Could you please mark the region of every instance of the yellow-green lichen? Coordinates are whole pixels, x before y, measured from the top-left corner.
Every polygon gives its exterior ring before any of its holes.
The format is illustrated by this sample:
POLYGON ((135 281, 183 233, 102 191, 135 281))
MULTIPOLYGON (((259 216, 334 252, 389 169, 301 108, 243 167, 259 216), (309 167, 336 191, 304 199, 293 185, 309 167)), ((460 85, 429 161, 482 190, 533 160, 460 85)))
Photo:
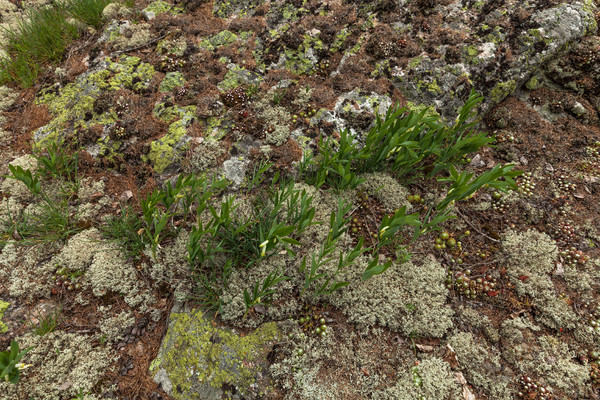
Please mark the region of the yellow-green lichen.
POLYGON ((413 58, 408 62, 409 69, 410 68, 414 68, 421 64, 421 63, 423 60, 423 56, 418 56, 413 58))
POLYGON ((506 97, 513 93, 516 88, 517 84, 516 80, 510 80, 506 82, 499 82, 490 92, 489 96, 493 104, 497 104, 501 101, 506 97))
POLYGON ((340 50, 343 45, 348 37, 350 36, 350 31, 346 28, 342 28, 338 34, 337 34, 333 43, 330 47, 330 52, 335 53, 340 50))
POLYGON ((61 90, 47 89, 41 91, 36 100, 36 104, 46 104, 53 119, 45 126, 39 129, 34 135, 34 139, 37 145, 41 145, 44 141, 56 139, 63 132, 65 127, 72 125, 74 128, 87 127, 97 124, 106 124, 115 122, 114 117, 109 112, 99 115, 93 111, 94 102, 104 90, 114 91, 122 88, 137 89, 142 89, 147 87, 155 72, 151 64, 143 63, 136 57, 122 56, 113 62, 110 58, 105 59, 106 67, 80 76, 72 83, 65 85, 61 90), (86 115, 92 117, 86 119, 86 115))
POLYGON ((159 91, 165 93, 171 92, 177 88, 182 86, 186 83, 183 74, 178 71, 174 72, 168 72, 165 76, 159 86, 159 91))
POLYGON ((228 70, 223 80, 217 84, 217 88, 223 92, 233 89, 243 84, 256 84, 263 80, 261 76, 246 69, 242 67, 235 65, 229 65, 228 70))
POLYGON ((164 13, 169 13, 175 15, 184 13, 184 9, 182 7, 174 6, 166 2, 161 0, 157 0, 149 4, 143 11, 150 12, 154 13, 156 15, 164 13))
POLYGON ((8 308, 10 304, 1 300, 0 301, 0 334, 4 334, 8 331, 8 327, 2 320, 3 317, 5 312, 8 308))
POLYGON ((160 362, 153 362, 150 369, 155 375, 158 368, 164 369, 174 389, 170 395, 175 399, 196 399, 203 392, 220 392, 225 385, 234 385, 241 394, 247 393, 254 382, 256 374, 261 371, 262 357, 266 355, 270 343, 280 338, 281 332, 274 322, 265 324, 249 335, 242 337, 231 331, 213 326, 210 319, 206 318, 201 310, 194 310, 189 313, 173 313, 170 317, 171 322, 159 355, 160 362))
POLYGON ((199 47, 209 51, 213 51, 217 48, 230 45, 235 42, 239 40, 247 40, 252 34, 252 32, 241 32, 237 35, 229 30, 224 30, 203 40, 199 43, 199 47))
POLYGON ((155 114, 158 118, 165 119, 169 121, 178 117, 179 119, 169 125, 167 134, 151 143, 151 148, 147 156, 147 160, 151 161, 157 173, 161 173, 170 165, 180 157, 178 150, 182 149, 186 146, 185 136, 188 128, 196 117, 195 116, 196 106, 191 106, 181 107, 177 106, 167 107, 159 107, 160 103, 154 110, 155 114))

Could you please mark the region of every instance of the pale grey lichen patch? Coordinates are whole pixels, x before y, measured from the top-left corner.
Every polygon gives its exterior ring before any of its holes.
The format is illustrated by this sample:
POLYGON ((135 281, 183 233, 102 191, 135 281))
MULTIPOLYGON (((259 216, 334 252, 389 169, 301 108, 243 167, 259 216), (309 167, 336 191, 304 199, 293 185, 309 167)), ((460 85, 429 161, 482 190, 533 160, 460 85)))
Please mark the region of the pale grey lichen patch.
POLYGON ((57 331, 40 336, 33 333, 28 333, 16 339, 22 349, 35 346, 21 361, 34 366, 24 371, 18 384, 11 384, 0 380, 0 391, 5 399, 19 399, 25 392, 31 398, 43 400, 70 399, 76 397, 80 388, 84 392, 90 392, 100 381, 113 361, 114 355, 110 347, 92 347, 93 337, 57 331))
POLYGON ((545 274, 551 273, 555 267, 555 263, 558 253, 558 247, 547 234, 531 229, 525 232, 517 232, 509 229, 504 235, 502 241, 503 251, 511 268, 528 273, 545 274))
MULTIPOLYGON (((276 287, 277 291, 273 295, 270 304, 265 303, 266 312, 264 315, 258 314, 255 318, 242 320, 246 310, 243 295, 244 289, 251 293, 255 284, 263 282, 268 275, 276 270, 281 272, 286 270, 289 259, 288 255, 275 255, 261 261, 251 268, 247 269, 239 266, 235 269, 230 276, 227 289, 222 297, 224 303, 221 318, 234 326, 255 327, 264 321, 281 319, 300 311, 301 305, 297 298, 290 296, 295 286, 291 281, 280 282, 276 287)), ((285 274, 290 276, 291 272, 285 274)))
POLYGON ((380 201, 384 207, 387 213, 392 213, 403 206, 407 206, 407 213, 409 213, 412 205, 405 199, 409 193, 409 191, 401 185, 397 180, 387 173, 378 173, 365 174, 361 177, 367 180, 356 189, 360 190, 364 190, 370 195, 374 197, 380 201))
POLYGON ((445 305, 448 292, 444 284, 446 270, 434 259, 430 257, 417 261, 391 266, 387 271, 364 282, 360 279, 369 261, 367 257, 362 256, 348 274, 344 274, 343 280, 350 281, 350 285, 338 291, 331 296, 331 302, 348 316, 350 322, 356 323, 362 329, 379 325, 401 332, 406 335, 414 335, 426 337, 442 337, 451 326, 453 310, 445 305))
POLYGON ((77 195, 81 203, 87 202, 91 200, 92 196, 93 196, 99 193, 104 195, 105 185, 104 181, 100 180, 95 181, 90 178, 85 178, 81 180, 79 188, 77 195))
MULTIPOLYGON (((172 288, 176 298, 184 298, 190 295, 191 282, 190 275, 190 266, 187 257, 188 252, 187 247, 189 239, 189 233, 183 229, 175 240, 171 243, 159 249, 156 254, 156 259, 148 265, 145 265, 145 269, 149 271, 150 277, 158 284, 165 284, 172 288)), ((153 258, 151 249, 148 248, 144 253, 151 259, 153 258)))
POLYGON ((509 375, 513 375, 509 368, 503 368, 500 361, 500 357, 498 353, 484 343, 478 343, 473 334, 466 332, 458 332, 449 339, 448 343, 454 350, 458 359, 459 367, 465 374, 469 382, 483 390, 491 398, 502 400, 509 400, 513 399, 513 392, 510 388, 512 380, 509 375))
POLYGON ((121 294, 129 306, 133 307, 139 307, 144 308, 153 300, 148 290, 137 277, 135 269, 131 262, 127 260, 124 254, 116 246, 109 243, 103 243, 103 250, 94 254, 93 260, 85 275, 85 280, 87 284, 91 286, 94 295, 100 297, 110 292, 121 294))
POLYGON ((133 15, 133 11, 129 8, 122 4, 117 2, 113 2, 108 4, 104 9, 102 13, 103 18, 107 21, 111 21, 115 19, 120 18, 124 19, 129 18, 133 15))
POLYGON ((132 313, 126 310, 118 314, 111 311, 112 306, 105 307, 100 305, 97 310, 102 313, 102 317, 98 324, 101 332, 101 337, 102 341, 112 344, 116 343, 123 339, 125 330, 130 327, 135 323, 135 319, 132 313))
POLYGON ((135 48, 149 45, 154 38, 151 31, 151 26, 146 23, 133 24, 129 21, 120 21, 114 20, 106 29, 99 41, 102 42, 108 42, 117 50, 125 50, 131 48, 135 48))
POLYGON ((502 324, 500 332, 502 348, 502 356, 513 368, 518 369, 521 361, 525 358, 532 359, 531 356, 537 352, 535 341, 535 332, 539 332, 541 328, 530 321, 524 316, 514 318, 505 320, 502 324))
POLYGON ((554 270, 558 252, 558 248, 548 235, 532 230, 521 233, 510 230, 504 234, 502 241, 503 251, 507 258, 509 267, 508 272, 509 279, 515 285, 517 293, 521 296, 530 296, 533 300, 533 305, 538 311, 537 320, 552 329, 574 328, 579 318, 568 303, 559 298, 553 283, 548 275, 554 270))
POLYGON ((460 306, 459 311, 460 319, 469 325, 476 330, 481 330, 489 341, 493 343, 496 343, 501 339, 498 331, 487 316, 480 313, 474 309, 470 307, 466 306, 460 306))
POLYGON ((279 146, 285 143, 288 139, 290 135, 290 131, 291 115, 286 108, 272 104, 273 94, 275 89, 271 88, 269 92, 255 102, 255 108, 259 117, 269 122, 274 131, 266 133, 265 142, 271 145, 279 146))
POLYGON ((399 378, 394 386, 385 390, 374 393, 373 400, 405 400, 438 399, 457 400, 462 399, 461 391, 455 379, 449 364, 440 358, 434 356, 421 360, 417 366, 410 368, 403 368, 400 373, 399 378))
POLYGON ((530 358, 525 358, 520 363, 520 368, 525 372, 532 371, 540 376, 553 387, 561 389, 565 393, 574 394, 573 398, 585 398, 590 387, 586 387, 590 381, 589 366, 574 362, 575 354, 563 340, 554 336, 549 335, 545 335, 538 338, 539 351, 534 352, 530 358))
POLYGON ((200 140, 192 140, 193 145, 189 155, 183 164, 184 170, 188 173, 205 173, 212 168, 217 167, 218 160, 224 156, 226 151, 217 140, 200 138, 200 140))
POLYGON ((52 261, 58 268, 65 267, 71 271, 75 271, 84 272, 91 263, 96 252, 103 251, 102 247, 105 243, 102 243, 102 237, 97 228, 92 228, 81 232, 70 238, 59 254, 53 257, 52 261))
POLYGON ((52 277, 56 267, 50 262, 43 262, 43 260, 48 259, 51 254, 57 250, 54 243, 46 243, 30 247, 28 251, 23 253, 18 246, 10 241, 3 249, 0 255, 0 276, 2 276, 11 296, 17 298, 24 298, 31 300, 49 296, 51 288, 53 285, 52 277))
POLYGON ((0 225, 4 231, 13 228, 14 228, 14 221, 18 221, 20 217, 21 219, 23 208, 24 208, 22 204, 18 202, 14 197, 8 197, 10 198, 5 198, 0 201, 0 225))

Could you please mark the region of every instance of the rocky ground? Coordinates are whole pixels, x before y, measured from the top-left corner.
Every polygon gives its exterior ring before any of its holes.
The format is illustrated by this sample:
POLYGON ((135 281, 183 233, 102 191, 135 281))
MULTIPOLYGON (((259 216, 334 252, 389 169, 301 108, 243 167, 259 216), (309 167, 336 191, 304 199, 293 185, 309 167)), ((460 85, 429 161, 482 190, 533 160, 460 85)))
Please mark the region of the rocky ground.
MULTIPOLYGON (((599 5, 597 0, 467 1, 442 0, 392 1, 334 1, 186 0, 179 5, 160 2, 113 3, 106 7, 102 29, 83 28, 58 65, 44 66, 36 84, 27 90, 10 83, 0 88, 1 130, 0 203, 0 349, 5 350, 13 339, 23 348, 35 346, 22 360, 28 365, 18 384, 0 383, 0 399, 434 399, 595 399, 600 397, 600 222, 600 68, 599 5), (308 184, 298 162, 317 151, 319 139, 338 138, 345 129, 360 143, 379 115, 396 105, 418 110, 451 126, 473 88, 485 98, 478 106, 477 129, 494 138, 493 144, 455 161, 457 168, 481 174, 499 164, 511 163, 524 174, 517 178, 518 189, 505 194, 486 187, 451 207, 453 218, 411 244, 406 230, 397 238, 413 255, 408 262, 395 261, 392 249, 381 247, 380 257, 394 261, 387 271, 363 282, 360 277, 374 254, 363 253, 336 278, 351 283, 329 295, 316 295, 317 284, 305 285, 302 260, 318 252, 329 233, 329 219, 342 198, 353 206, 348 209, 349 228, 336 244, 335 255, 353 249, 363 236, 365 246, 377 247, 380 220, 402 206, 423 216, 446 194, 448 186, 417 172, 400 177, 388 171, 365 173, 361 185, 340 191, 308 184), (258 246, 245 248, 251 253, 222 253, 211 265, 221 272, 189 262, 189 247, 199 220, 206 223, 211 213, 170 215, 164 234, 145 240, 143 200, 156 189, 172 188, 180 173, 227 179, 229 186, 214 191, 210 201, 219 214, 227 197, 234 195, 235 216, 257 216, 276 171, 295 181, 295 189, 311 197, 317 223, 292 236, 297 242, 261 257, 258 246), (246 310, 244 294, 276 270, 291 278, 275 285, 276 292, 246 310), (77 176, 51 175, 40 160, 51 149, 76 162, 77 176), (10 178, 9 164, 39 172, 43 195, 35 195, 21 182, 10 178), (127 241, 108 228, 116 215, 138 231, 127 241), (257 169, 271 163, 260 181, 257 169), (54 329, 41 329, 54 319, 54 329)), ((40 3, 0 2, 1 23, 10 29, 25 7, 43 7, 40 3)), ((333 261, 322 268, 332 276, 333 261)), ((232 242, 244 242, 238 231, 232 242)))

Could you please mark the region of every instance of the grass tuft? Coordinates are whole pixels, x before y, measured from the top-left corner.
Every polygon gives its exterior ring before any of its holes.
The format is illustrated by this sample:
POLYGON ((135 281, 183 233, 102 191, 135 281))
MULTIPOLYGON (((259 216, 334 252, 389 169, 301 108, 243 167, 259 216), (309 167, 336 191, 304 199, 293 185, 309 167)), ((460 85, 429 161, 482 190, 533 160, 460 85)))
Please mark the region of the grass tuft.
POLYGON ((84 22, 88 25, 97 29, 101 27, 104 21, 102 13, 104 9, 111 1, 109 0, 68 0, 65 5, 70 15, 79 20, 84 22))

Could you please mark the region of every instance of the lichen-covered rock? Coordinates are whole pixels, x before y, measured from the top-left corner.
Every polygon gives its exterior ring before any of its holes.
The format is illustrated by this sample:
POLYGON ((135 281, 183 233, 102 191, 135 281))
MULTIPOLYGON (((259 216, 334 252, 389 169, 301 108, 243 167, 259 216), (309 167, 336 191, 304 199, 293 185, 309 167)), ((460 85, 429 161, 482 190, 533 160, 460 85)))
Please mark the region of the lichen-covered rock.
POLYGON ((255 72, 251 71, 232 63, 227 65, 228 70, 225 76, 222 81, 218 83, 217 88, 224 92, 235 88, 243 84, 248 85, 258 85, 263 79, 261 75, 255 72))
POLYGON ((391 72, 396 86, 402 90, 410 101, 435 105, 444 117, 450 118, 460 106, 472 85, 487 98, 482 105, 482 110, 488 110, 528 81, 533 71, 598 28, 594 16, 596 7, 592 1, 586 0, 563 3, 552 8, 541 9, 531 14, 526 23, 521 24, 517 30, 508 33, 502 21, 507 17, 516 16, 522 11, 520 6, 503 3, 499 5, 485 8, 485 15, 479 15, 482 11, 480 7, 465 9, 457 2, 448 2, 435 8, 444 17, 440 28, 448 32, 464 32, 473 40, 463 53, 457 52, 454 46, 442 45, 437 50, 442 57, 433 57, 425 52, 413 58, 406 68, 396 67, 391 72), (509 61, 497 50, 510 48, 513 56, 509 61), (481 21, 479 25, 473 26, 473 19, 481 21))
POLYGON ((244 161, 236 159, 228 159, 223 164, 223 171, 224 177, 233 183, 234 187, 237 187, 243 183, 245 178, 247 161, 244 161))
MULTIPOLYGON (((34 142, 39 146, 46 140, 61 138, 65 132, 64 127, 71 125, 75 128, 85 129, 97 124, 104 125, 114 123, 116 116, 113 112, 105 111, 99 114, 94 111, 94 103, 104 91, 114 91, 124 88, 140 91, 146 89, 155 73, 154 68, 149 64, 142 62, 138 57, 121 56, 113 60, 106 57, 97 67, 78 76, 73 83, 69 83, 63 87, 57 86, 41 91, 36 100, 36 104, 46 104, 52 118, 50 123, 36 130, 33 134, 34 142), (85 116, 91 114, 91 119, 85 116)), ((90 153, 98 154, 99 150, 90 149, 90 153)), ((110 140, 105 133, 104 138, 110 140)))
POLYGON ((391 99, 387 96, 374 93, 367 94, 358 89, 352 91, 344 94, 337 99, 334 109, 335 119, 329 122, 334 122, 340 130, 347 128, 354 134, 362 134, 368 131, 371 126, 375 124, 375 116, 384 117, 392 104, 391 99))
POLYGON ((182 73, 178 71, 173 72, 168 72, 159 86, 159 91, 165 93, 171 92, 177 88, 182 86, 186 83, 182 73))
POLYGON ((172 311, 169 327, 161 346, 158 357, 151 363, 150 370, 154 378, 173 399, 219 400, 226 396, 231 399, 258 399, 265 386, 265 359, 275 341, 279 340, 282 334, 274 322, 262 325, 253 332, 243 337, 232 331, 212 325, 211 319, 200 310, 172 311))
POLYGON ((182 7, 169 4, 167 1, 157 0, 150 3, 147 7, 143 9, 143 12, 151 13, 157 15, 165 13, 169 13, 175 15, 184 13, 184 9, 182 7))
POLYGON ((239 17, 248 17, 254 15, 255 8, 264 2, 261 0, 215 0, 213 3, 213 15, 220 18, 227 18, 231 17, 235 15, 239 17))
POLYGON ((165 107, 163 103, 158 103, 154 109, 154 115, 161 119, 168 121, 176 120, 169 125, 167 133, 160 138, 151 142, 149 152, 145 158, 153 164, 155 171, 159 174, 163 173, 169 166, 175 168, 179 166, 173 164, 180 160, 191 139, 187 134, 187 130, 196 119, 195 113, 197 107, 192 105, 183 107, 175 106, 165 107))

